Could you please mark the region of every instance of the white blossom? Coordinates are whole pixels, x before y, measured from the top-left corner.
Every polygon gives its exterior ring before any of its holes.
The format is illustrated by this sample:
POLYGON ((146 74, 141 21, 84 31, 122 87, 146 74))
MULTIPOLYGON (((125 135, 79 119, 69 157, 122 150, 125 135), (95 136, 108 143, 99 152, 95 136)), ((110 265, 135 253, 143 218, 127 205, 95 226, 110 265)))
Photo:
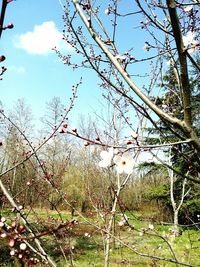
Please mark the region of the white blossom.
POLYGON ((133 172, 134 162, 134 161, 130 154, 128 153, 124 153, 122 156, 116 155, 113 160, 116 165, 116 169, 119 174, 125 173, 129 175, 133 172))
POLYGON ((165 109, 169 108, 168 107, 166 104, 162 104, 162 108, 165 109))
POLYGON ((119 226, 123 226, 128 222, 128 218, 126 214, 123 214, 120 221, 118 223, 119 226))
POLYGON ((112 147, 107 150, 109 151, 101 151, 100 155, 102 159, 99 163, 99 166, 103 168, 107 167, 111 165, 111 163, 113 156, 114 152, 113 151, 113 147, 112 147))
POLYGON ((195 33, 192 31, 188 31, 186 35, 184 36, 183 37, 183 41, 185 46, 187 46, 194 42, 195 38, 195 33))
POLYGON ((171 65, 172 66, 176 65, 175 64, 175 63, 173 59, 172 58, 165 63, 169 66, 171 65))
POLYGON ((106 9, 104 13, 107 15, 111 14, 110 13, 110 10, 108 9, 106 9))
POLYGON ((138 136, 138 135, 135 131, 133 131, 132 130, 131 135, 135 140, 138 136))
POLYGON ((183 40, 184 44, 188 49, 189 54, 190 53, 193 53, 196 49, 196 47, 198 43, 195 38, 195 32, 191 31, 189 31, 188 30, 187 35, 183 36, 183 40))
POLYGON ((144 51, 149 51, 151 47, 148 42, 145 42, 144 47, 143 46, 144 51))
POLYGON ((125 222, 123 221, 119 221, 118 224, 120 226, 124 226, 125 222))
POLYGON ((116 148, 113 150, 114 155, 120 154, 119 153, 120 151, 116 148))
POLYGON ((151 230, 155 229, 154 228, 154 225, 153 224, 149 224, 149 227, 147 227, 151 230))
POLYGON ((1 222, 5 222, 6 220, 6 218, 5 217, 1 217, 1 222))
POLYGON ((86 232, 84 235, 86 237, 90 237, 90 234, 86 232))
POLYGON ((120 54, 116 55, 115 57, 118 61, 122 62, 126 60, 126 56, 122 55, 118 55, 120 54))
POLYGON ((184 9, 185 12, 188 12, 192 10, 193 9, 192 5, 187 5, 184 9))
POLYGON ((22 250, 26 250, 27 246, 25 243, 21 243, 20 246, 21 251, 22 250))

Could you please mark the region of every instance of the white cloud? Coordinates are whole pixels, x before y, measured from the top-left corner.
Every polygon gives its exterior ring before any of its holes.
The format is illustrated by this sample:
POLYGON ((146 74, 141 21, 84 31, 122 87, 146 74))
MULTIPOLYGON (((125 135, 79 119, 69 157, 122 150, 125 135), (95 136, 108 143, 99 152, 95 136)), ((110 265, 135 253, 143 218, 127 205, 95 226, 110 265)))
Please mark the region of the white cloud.
POLYGON ((18 66, 12 65, 7 69, 14 72, 18 74, 23 74, 27 71, 25 69, 22 65, 18 66))
MULTIPOLYGON (((36 54, 41 55, 50 53, 55 46, 59 49, 63 48, 63 46, 62 33, 58 31, 54 22, 52 21, 46 21, 48 22, 44 22, 40 25, 35 25, 33 31, 17 36, 17 41, 15 42, 15 46, 23 49, 27 52, 31 54, 36 54)), ((70 47, 66 42, 66 49, 70 49, 70 47)))

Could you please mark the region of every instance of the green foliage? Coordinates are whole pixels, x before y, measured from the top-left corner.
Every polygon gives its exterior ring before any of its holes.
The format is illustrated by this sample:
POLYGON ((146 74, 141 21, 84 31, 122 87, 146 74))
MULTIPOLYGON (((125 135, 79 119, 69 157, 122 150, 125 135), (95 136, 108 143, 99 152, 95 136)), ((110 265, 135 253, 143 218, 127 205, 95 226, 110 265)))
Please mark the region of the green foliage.
POLYGON ((146 192, 146 196, 151 200, 155 200, 153 199, 159 200, 163 200, 163 202, 169 201, 169 186, 168 186, 165 184, 158 186, 155 188, 151 188, 150 190, 146 192))
POLYGON ((199 219, 198 215, 200 215, 200 208, 199 210, 200 204, 200 198, 193 198, 195 199, 190 199, 184 202, 182 209, 180 213, 180 223, 185 222, 189 224, 194 223, 199 223, 199 219))
MULTIPOLYGON (((166 157, 170 157, 174 171, 174 185, 173 189, 175 202, 179 205, 182 193, 183 175, 187 174, 197 179, 200 172, 200 158, 198 154, 186 144, 178 144, 171 147, 170 156, 168 151, 165 152, 166 157)), ((183 101, 180 97, 180 86, 177 80, 177 72, 174 66, 170 65, 163 78, 161 85, 163 89, 163 94, 156 98, 154 98, 155 103, 165 112, 173 116, 182 120, 183 118, 183 101)), ((156 125, 146 128, 147 135, 146 142, 149 144, 172 143, 180 140, 180 134, 179 130, 172 127, 160 120, 156 124, 156 125)), ((180 212, 180 221, 182 224, 187 223, 191 220, 196 220, 196 215, 199 209, 197 204, 199 197, 197 193, 199 190, 198 185, 188 181, 186 187, 186 191, 190 188, 189 194, 185 197, 183 209, 180 212), (193 204, 189 205, 191 200, 193 204)), ((190 69, 190 76, 191 104, 192 120, 198 134, 200 127, 200 112, 199 73, 196 68, 190 69)), ((170 196, 169 192, 170 188, 169 184, 165 182, 153 187, 149 188, 146 193, 146 198, 158 200, 162 202, 166 209, 170 208, 172 212, 172 207, 170 201, 170 196)), ((162 167, 163 175, 168 179, 167 167, 163 166, 158 166, 146 163, 140 167, 145 170, 147 175, 152 174, 156 175, 162 167)), ((197 58, 197 64, 199 64, 200 60, 197 58)))
POLYGON ((138 171, 142 173, 144 175, 142 176, 147 175, 157 175, 159 173, 163 175, 161 176, 163 176, 167 174, 166 167, 162 164, 155 162, 142 162, 144 163, 140 163, 138 167, 138 171))

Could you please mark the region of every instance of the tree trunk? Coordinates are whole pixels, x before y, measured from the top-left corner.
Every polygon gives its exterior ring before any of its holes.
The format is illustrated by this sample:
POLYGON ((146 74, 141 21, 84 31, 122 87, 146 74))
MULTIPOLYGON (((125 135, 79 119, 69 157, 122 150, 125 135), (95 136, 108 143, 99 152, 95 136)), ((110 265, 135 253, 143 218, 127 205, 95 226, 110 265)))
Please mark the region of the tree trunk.
POLYGON ((174 229, 176 229, 177 231, 178 227, 178 214, 179 210, 177 209, 175 210, 174 211, 174 229))

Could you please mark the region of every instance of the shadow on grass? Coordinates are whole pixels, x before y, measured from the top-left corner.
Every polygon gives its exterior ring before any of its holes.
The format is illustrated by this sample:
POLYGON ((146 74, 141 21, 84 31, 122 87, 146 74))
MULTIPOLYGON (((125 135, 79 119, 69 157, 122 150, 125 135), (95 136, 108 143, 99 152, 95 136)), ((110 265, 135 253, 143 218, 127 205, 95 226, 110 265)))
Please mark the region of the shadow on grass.
POLYGON ((4 240, 1 240, 0 245, 0 266, 8 266, 12 267, 17 266, 14 263, 14 262, 11 256, 10 255, 10 249, 8 247, 7 241, 6 243, 4 240))
POLYGON ((95 242, 92 242, 94 241, 90 238, 84 237, 84 236, 82 237, 78 237, 76 240, 76 249, 79 250, 95 250, 100 249, 100 245, 95 242))

